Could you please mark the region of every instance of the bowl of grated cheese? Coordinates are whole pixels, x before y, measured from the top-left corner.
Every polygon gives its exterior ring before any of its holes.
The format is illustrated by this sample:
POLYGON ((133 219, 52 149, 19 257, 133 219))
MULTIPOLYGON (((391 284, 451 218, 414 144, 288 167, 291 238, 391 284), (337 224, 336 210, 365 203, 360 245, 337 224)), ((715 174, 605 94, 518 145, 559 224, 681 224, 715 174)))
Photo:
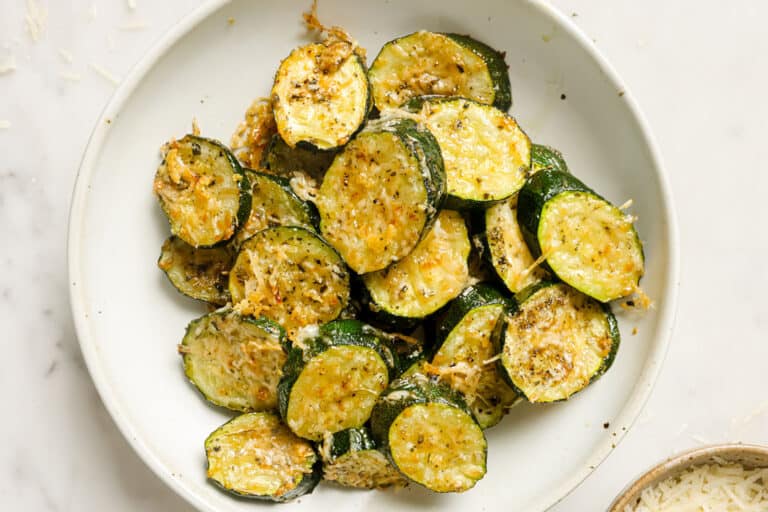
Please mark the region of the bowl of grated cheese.
POLYGON ((683 511, 687 512, 712 511, 724 512, 739 511, 768 511, 768 447, 742 444, 725 444, 702 447, 676 455, 655 466, 625 488, 609 508, 609 512, 662 512, 683 511))

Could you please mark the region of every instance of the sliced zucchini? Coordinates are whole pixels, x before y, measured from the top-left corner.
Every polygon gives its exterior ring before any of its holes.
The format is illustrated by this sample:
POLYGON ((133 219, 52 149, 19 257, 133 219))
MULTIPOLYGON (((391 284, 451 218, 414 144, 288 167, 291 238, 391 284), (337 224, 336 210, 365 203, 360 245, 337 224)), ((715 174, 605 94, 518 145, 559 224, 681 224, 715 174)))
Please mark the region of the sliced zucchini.
POLYGON ((312 492, 321 478, 321 463, 311 443, 297 437, 272 413, 257 412, 240 415, 226 423, 209 435, 205 442, 205 448, 208 466, 207 475, 213 482, 225 490, 242 497, 284 502, 312 492))
POLYGON ((386 43, 371 65, 369 74, 375 105, 380 111, 400 106, 413 97, 427 95, 462 96, 507 111, 511 105, 511 91, 508 73, 503 54, 482 43, 467 36, 419 31, 386 43))
POLYGON ((601 376, 612 364, 620 344, 620 335, 616 321, 608 306, 600 303, 563 283, 542 282, 532 286, 518 294, 519 310, 513 314, 503 316, 494 334, 495 344, 501 348, 500 370, 514 388, 530 402, 549 402, 565 400, 601 376))
POLYGON ((295 147, 300 144, 321 150, 330 150, 345 145, 362 126, 371 107, 370 91, 365 64, 348 43, 337 41, 327 44, 316 43, 296 48, 281 64, 277 72, 272 90, 273 110, 278 132, 288 146, 295 147))
POLYGON ((461 397, 448 387, 417 374, 405 379, 399 379, 381 396, 374 407, 371 419, 371 428, 375 441, 385 448, 391 461, 399 471, 411 480, 437 492, 462 492, 471 488, 485 475, 486 467, 487 446, 485 436, 461 397))
POLYGON ((545 170, 534 174, 519 193, 517 216, 523 235, 534 257, 543 254, 549 268, 562 280, 582 292, 603 302, 614 300, 631 294, 637 290, 639 281, 644 272, 644 259, 642 246, 633 225, 633 218, 620 210, 594 192, 572 175, 557 170, 545 170))
POLYGON ((179 349, 183 359, 186 376, 198 389, 206 399, 216 405, 243 412, 277 409, 277 386, 287 357, 284 348, 284 333, 278 325, 264 318, 257 319, 241 315, 229 308, 224 308, 208 314, 190 323, 179 349))
POLYGON ((291 179, 296 173, 305 173, 315 180, 320 181, 333 160, 336 153, 328 151, 322 152, 302 147, 291 148, 279 135, 275 135, 266 150, 261 165, 271 174, 291 179))
POLYGON ((523 237, 517 218, 517 196, 503 202, 493 205, 484 212, 483 219, 485 232, 483 239, 486 249, 484 254, 491 267, 501 281, 511 292, 516 293, 528 286, 546 278, 547 272, 540 266, 534 265, 535 261, 523 237))
POLYGON ((534 173, 543 170, 555 170, 568 173, 569 169, 561 153, 556 149, 549 146, 537 144, 533 144, 531 150, 531 161, 532 159, 531 170, 534 173))
POLYGON ((497 352, 491 338, 497 321, 504 311, 515 307, 513 302, 490 285, 481 283, 467 288, 451 303, 439 328, 433 357, 427 371, 431 374, 436 374, 453 389, 461 393, 482 428, 488 428, 498 423, 506 411, 517 399, 517 395, 503 379, 494 362, 497 352))
POLYGON ((260 231, 243 243, 229 277, 229 289, 235 309, 242 314, 267 317, 279 323, 288 333, 289 339, 294 339, 298 329, 309 325, 331 321, 336 318, 347 305, 349 298, 349 273, 336 251, 315 234, 305 228, 290 226, 281 226, 260 231))
POLYGON ((394 354, 376 330, 356 320, 339 320, 320 327, 318 337, 302 343, 302 348, 295 344, 289 355, 278 389, 280 414, 292 431, 301 437, 319 442, 326 434, 352 428, 359 428, 369 419, 371 411, 380 393, 386 388, 397 365, 394 354))
POLYGON ((226 147, 217 141, 187 134, 182 140, 169 142, 164 148, 163 160, 156 173, 153 188, 168 219, 172 233, 194 247, 210 247, 226 241, 233 237, 239 226, 246 221, 251 205, 250 187, 237 160, 226 147))
POLYGON ((432 228, 411 253, 401 260, 383 270, 363 275, 362 279, 368 293, 369 308, 383 321, 388 324, 390 320, 396 325, 398 319, 421 319, 436 311, 458 295, 466 284, 468 277, 468 260, 470 245, 467 229, 463 218, 457 211, 443 210, 432 228))
POLYGON ((411 252, 432 223, 444 199, 445 175, 439 148, 433 136, 410 119, 387 118, 373 121, 336 156, 323 181, 316 202, 321 218, 320 228, 324 236, 340 253, 351 269, 359 274, 380 270, 401 259, 411 252))
POLYGON ((230 247, 226 246, 211 248, 194 248, 176 236, 171 236, 164 242, 158 262, 158 267, 164 271, 169 280, 178 291, 189 297, 217 305, 225 305, 229 300, 229 293, 227 288, 228 274, 234 262, 234 255, 230 247))
POLYGON ((301 200, 293 191, 288 181, 284 178, 246 169, 245 173, 251 186, 252 204, 249 217, 232 241, 237 248, 247 239, 264 229, 279 226, 300 226, 314 231, 314 226, 318 223, 317 214, 312 205, 301 200))
POLYGON ((352 428, 329 435, 324 438, 319 450, 323 459, 323 479, 332 481, 344 486, 365 489, 380 489, 390 487, 403 487, 407 485, 407 481, 392 465, 383 453, 377 449, 367 428, 352 428))
POLYGON ((493 203, 509 198, 523 186, 531 165, 531 141, 512 117, 493 107, 464 98, 424 97, 409 101, 409 108, 420 111, 427 127, 435 137, 440 147, 446 172, 447 194, 446 207, 454 209, 475 208, 484 208, 493 203))

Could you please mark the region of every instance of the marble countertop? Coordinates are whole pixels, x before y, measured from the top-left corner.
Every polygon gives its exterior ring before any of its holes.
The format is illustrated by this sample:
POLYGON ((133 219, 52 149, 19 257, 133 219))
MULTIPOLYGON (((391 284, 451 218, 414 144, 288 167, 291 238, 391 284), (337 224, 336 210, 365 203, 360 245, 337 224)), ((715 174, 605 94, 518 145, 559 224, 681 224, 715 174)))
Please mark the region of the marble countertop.
MULTIPOLYGON (((768 302, 763 295, 768 287, 768 229, 762 224, 768 220, 768 172, 762 150, 768 129, 768 69, 763 62, 768 50, 764 29, 768 3, 743 0, 725 3, 612 0, 555 0, 554 4, 573 17, 614 65, 641 105, 660 144, 677 204, 682 246, 682 280, 676 332, 662 373, 644 413, 619 447, 581 486, 552 510, 557 512, 604 509, 620 489, 645 468, 672 453, 704 443, 734 441, 768 444, 768 302)), ((65 246, 70 195, 80 159, 95 120, 114 89, 113 78, 118 80, 158 37, 202 0, 135 1, 101 0, 15 2, 0 0, 0 263, 0 319, 6 330, 1 341, 7 364, 0 372, 0 383, 6 405, 0 432, 6 447, 0 451, 0 509, 11 511, 185 511, 191 508, 155 478, 126 443, 107 414, 86 371, 73 328, 68 302, 65 246), (36 42, 25 19, 28 5, 46 7, 49 16, 36 42), (16 70, 7 70, 12 55, 16 70)))

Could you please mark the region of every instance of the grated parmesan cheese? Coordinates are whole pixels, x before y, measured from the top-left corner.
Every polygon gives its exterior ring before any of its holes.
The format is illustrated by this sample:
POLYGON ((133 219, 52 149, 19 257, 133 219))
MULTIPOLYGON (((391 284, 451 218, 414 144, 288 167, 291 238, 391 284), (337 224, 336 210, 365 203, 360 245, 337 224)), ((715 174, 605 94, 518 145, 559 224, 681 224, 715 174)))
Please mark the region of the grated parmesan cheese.
POLYGON ((11 122, 7 120, 0 120, 0 129, 5 130, 5 129, 9 129, 11 126, 11 122))
POLYGON ((59 76, 64 79, 73 82, 79 82, 81 79, 81 75, 78 73, 66 71, 64 71, 59 73, 59 76))
POLYGON ((91 63, 90 65, 93 70, 98 74, 116 86, 120 83, 120 79, 116 76, 101 66, 95 63, 91 63))
POLYGON ((47 9, 40 7, 36 0, 27 0, 26 4, 27 8, 27 12, 25 18, 26 28, 33 42, 39 41, 47 25, 48 13, 47 9))
POLYGON ((65 49, 61 48, 58 48, 58 53, 67 64, 72 64, 74 60, 73 54, 65 49))
POLYGON ((0 74, 4 74, 9 73, 15 71, 17 69, 15 56, 11 55, 4 57, 0 58, 0 74))
POLYGON ((122 31, 138 31, 145 30, 150 25, 144 21, 135 21, 131 22, 124 23, 118 26, 118 29, 122 31))
POLYGON ((737 464, 706 464, 688 468, 682 472, 642 491, 636 503, 625 507, 624 512, 702 512, 715 511, 719 512, 746 511, 762 512, 768 510, 768 468, 747 469, 737 464))
POLYGON ((130 10, 135 10, 137 6, 136 1, 137 0, 127 0, 127 5, 130 10))

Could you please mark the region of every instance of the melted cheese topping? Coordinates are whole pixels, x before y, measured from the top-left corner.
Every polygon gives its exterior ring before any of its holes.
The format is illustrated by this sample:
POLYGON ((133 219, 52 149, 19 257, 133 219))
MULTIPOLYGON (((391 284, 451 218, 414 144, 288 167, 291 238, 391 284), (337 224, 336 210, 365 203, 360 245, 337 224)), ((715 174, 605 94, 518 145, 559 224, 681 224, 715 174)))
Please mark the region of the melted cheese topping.
POLYGON ((492 264, 499 276, 510 291, 517 293, 526 287, 543 279, 548 274, 541 267, 533 266, 534 260, 525 242, 517 220, 517 196, 492 206, 485 213, 486 235, 492 264))
POLYGON ((229 160, 222 149, 213 144, 186 138, 180 141, 173 141, 164 148, 165 154, 156 174, 153 187, 169 219, 172 232, 186 242, 195 247, 210 246, 232 237, 237 226, 237 214, 240 206, 239 175, 235 173, 229 160))
POLYGON ((427 95, 460 96, 470 98, 485 104, 492 104, 495 97, 492 79, 485 62, 480 56, 444 35, 425 31, 420 31, 396 40, 384 46, 372 65, 369 74, 375 105, 381 110, 400 106, 413 97, 427 95))
POLYGON ((368 83, 364 67, 348 42, 342 41, 333 41, 326 44, 312 44, 297 48, 282 62, 276 76, 272 92, 273 109, 278 131, 287 144, 292 147, 301 141, 308 142, 321 149, 330 149, 344 145, 362 124, 367 113, 368 95, 368 83))
POLYGON ((485 474, 486 442, 482 431, 470 416, 457 408, 445 404, 435 403, 413 405, 403 410, 390 427, 388 438, 392 458, 399 470, 409 478, 437 492, 463 492, 474 486, 485 474))
POLYGON ((280 497, 295 489, 310 472, 317 457, 310 443, 297 437, 272 414, 257 413, 240 416, 212 434, 206 442, 206 452, 208 460, 207 476, 221 484, 224 488, 246 495, 280 497))
POLYGON ((487 428, 499 422, 504 414, 505 407, 511 405, 518 396, 503 380, 496 370, 496 365, 488 362, 497 354, 491 340, 491 335, 504 307, 494 304, 473 309, 454 327, 434 357, 427 370, 431 374, 436 374, 452 388, 462 394, 482 427, 487 428))
POLYGON ((321 186, 317 199, 317 205, 321 218, 321 229, 324 236, 340 253, 349 266, 357 273, 366 273, 382 269, 410 253, 418 243, 427 219, 427 193, 418 161, 404 145, 397 135, 389 132, 364 132, 353 140, 335 160, 329 169, 321 186))
POLYGON ((515 386, 522 391, 530 402, 548 402, 565 399, 587 386, 594 375, 598 373, 613 346, 613 341, 605 315, 600 305, 585 295, 563 284, 556 284, 540 290, 523 303, 516 314, 508 317, 501 360, 515 386))
POLYGON ((227 315, 215 314, 209 315, 194 325, 191 335, 186 337, 182 346, 186 374, 210 401, 227 408, 244 411, 273 409, 277 407, 277 387, 286 358, 278 336, 250 322, 243 320, 239 315, 231 313, 227 315))
POLYGON ((257 98, 249 107, 244 117, 231 139, 230 145, 233 152, 246 167, 255 168, 259 167, 263 153, 268 146, 273 136, 278 133, 269 98, 257 98))
POLYGON ((250 214, 248 219, 235 236, 234 243, 238 246, 261 230, 278 226, 298 226, 313 230, 312 222, 305 208, 298 199, 285 190, 276 182, 268 178, 252 173, 247 173, 250 181, 252 190, 252 205, 250 214))
POLYGON ((768 510, 768 468, 747 469, 738 464, 716 465, 705 464, 688 468, 680 473, 643 490, 636 504, 626 506, 623 512, 705 512, 709 511, 726 512, 759 511, 768 510))
POLYGON ((382 453, 377 450, 371 449, 346 454, 324 465, 324 480, 333 481, 343 486, 366 489, 379 489, 389 487, 403 487, 407 485, 407 480, 396 470, 382 453))
POLYGON ((243 244, 230 274, 229 289, 235 309, 242 314, 258 317, 263 315, 279 323, 288 333, 289 338, 293 338, 297 329, 308 325, 327 322, 336 318, 347 304, 349 297, 349 276, 337 254, 321 240, 305 230, 296 228, 273 228, 258 233, 243 244))
POLYGON ((373 407, 378 397, 388 385, 388 371, 386 365, 377 352, 371 348, 355 346, 334 346, 311 359, 305 366, 291 389, 286 418, 286 422, 297 435, 310 440, 320 441, 327 432, 331 433, 354 427, 361 427, 369 418, 373 407))
POLYGON ((541 213, 538 235, 540 245, 549 265, 561 279, 587 294, 603 302, 629 295, 635 291, 639 280, 644 272, 644 263, 641 246, 630 218, 609 203, 589 193, 577 192, 567 192, 557 196, 546 203, 541 213))
POLYGON ((164 242, 158 262, 158 267, 165 272, 174 286, 184 294, 197 299, 219 305, 227 304, 229 297, 227 288, 228 274, 234 260, 231 250, 227 247, 220 247, 209 249, 196 249, 180 239, 175 237, 171 237, 164 242))
POLYGON ((442 153, 447 179, 447 193, 456 197, 480 201, 491 201, 503 199, 513 194, 523 186, 530 163, 530 140, 518 126, 514 119, 496 108, 470 101, 458 99, 451 101, 438 101, 425 104, 426 124, 438 142, 442 153))
POLYGON ((444 209, 439 215, 433 227, 411 253, 401 260, 381 271, 364 275, 363 280, 375 304, 388 312, 398 316, 420 318, 437 310, 459 294, 468 280, 469 272, 467 260, 470 250, 470 244, 465 223, 460 213, 444 209))

